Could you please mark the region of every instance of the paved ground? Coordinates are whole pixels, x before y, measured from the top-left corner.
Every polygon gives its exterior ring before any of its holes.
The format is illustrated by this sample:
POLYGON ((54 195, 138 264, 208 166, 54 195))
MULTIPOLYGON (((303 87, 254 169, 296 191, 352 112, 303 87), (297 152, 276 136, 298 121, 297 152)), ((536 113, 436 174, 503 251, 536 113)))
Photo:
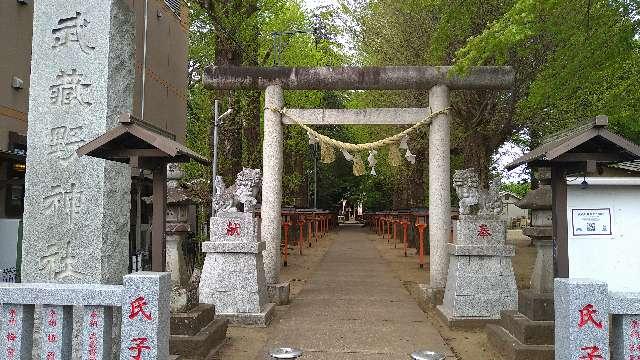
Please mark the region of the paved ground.
POLYGON ((298 294, 286 312, 274 322, 265 349, 277 346, 291 346, 303 349, 305 353, 304 359, 359 360, 405 359, 412 350, 427 349, 444 353, 449 356, 454 356, 431 322, 405 290, 377 251, 374 243, 359 226, 341 226, 340 234, 328 250, 304 289, 298 294))

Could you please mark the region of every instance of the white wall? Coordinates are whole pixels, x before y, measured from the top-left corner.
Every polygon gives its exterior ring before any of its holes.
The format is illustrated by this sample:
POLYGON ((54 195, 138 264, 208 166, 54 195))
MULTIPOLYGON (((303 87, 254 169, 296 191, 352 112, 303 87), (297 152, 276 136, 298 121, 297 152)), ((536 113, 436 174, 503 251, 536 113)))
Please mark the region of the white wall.
POLYGON ((607 281, 610 291, 633 291, 640 292, 640 186, 636 185, 617 186, 613 185, 592 185, 584 189, 577 185, 569 185, 567 206, 568 230, 569 273, 571 278, 592 278, 607 281), (611 235, 601 235, 573 236, 572 209, 591 209, 611 208, 611 235))

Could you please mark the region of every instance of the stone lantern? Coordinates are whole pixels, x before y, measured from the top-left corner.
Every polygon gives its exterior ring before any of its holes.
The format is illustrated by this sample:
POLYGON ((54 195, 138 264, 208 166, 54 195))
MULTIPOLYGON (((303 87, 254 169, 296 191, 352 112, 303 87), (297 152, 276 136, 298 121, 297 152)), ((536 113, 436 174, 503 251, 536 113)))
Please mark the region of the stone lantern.
POLYGON ((167 200, 166 223, 166 270, 171 273, 172 282, 174 286, 181 286, 185 284, 187 280, 187 273, 185 267, 184 255, 182 250, 182 246, 188 235, 191 230, 189 219, 189 207, 195 203, 188 196, 185 189, 179 185, 179 181, 184 175, 177 164, 169 164, 167 167, 167 200))

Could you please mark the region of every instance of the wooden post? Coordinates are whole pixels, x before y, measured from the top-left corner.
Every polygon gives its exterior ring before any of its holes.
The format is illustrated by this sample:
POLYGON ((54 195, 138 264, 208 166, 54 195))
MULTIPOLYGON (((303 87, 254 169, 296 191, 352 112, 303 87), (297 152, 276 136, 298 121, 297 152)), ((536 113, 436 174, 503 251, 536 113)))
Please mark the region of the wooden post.
POLYGON ((387 243, 391 242, 391 224, 393 220, 389 219, 387 219, 387 243))
POLYGON ((312 247, 312 238, 311 240, 312 234, 312 223, 313 221, 311 217, 308 222, 308 223, 307 242, 309 247, 312 247))
POLYGON ((421 270, 424 266, 425 261, 424 254, 424 230, 426 226, 426 224, 417 224, 416 226, 418 227, 419 233, 419 267, 421 270))
POLYGON ((554 246, 554 273, 556 278, 569 278, 568 239, 567 199, 566 168, 560 163, 552 163, 551 168, 552 173, 551 177, 552 185, 552 214, 554 246))
POLYGON ((284 248, 283 261, 283 265, 286 267, 288 263, 287 261, 288 257, 288 246, 289 230, 289 226, 292 224, 288 222, 283 222, 284 232, 284 248))
POLYGON ((393 225, 393 238, 394 248, 397 248, 397 224, 398 222, 395 218, 393 221, 392 219, 393 225))
POLYGON ((157 272, 164 272, 166 268, 166 236, 165 232, 166 214, 167 177, 166 168, 166 164, 162 163, 153 169, 153 197, 152 252, 152 271, 157 272))
POLYGON ((403 241, 404 247, 404 256, 407 257, 407 250, 408 244, 407 233, 408 221, 404 220, 401 222, 403 229, 404 237, 403 241))
POLYGON ((300 255, 304 254, 302 249, 304 245, 304 227, 305 221, 303 216, 301 215, 299 221, 298 219, 299 231, 299 240, 298 238, 299 253, 300 255))

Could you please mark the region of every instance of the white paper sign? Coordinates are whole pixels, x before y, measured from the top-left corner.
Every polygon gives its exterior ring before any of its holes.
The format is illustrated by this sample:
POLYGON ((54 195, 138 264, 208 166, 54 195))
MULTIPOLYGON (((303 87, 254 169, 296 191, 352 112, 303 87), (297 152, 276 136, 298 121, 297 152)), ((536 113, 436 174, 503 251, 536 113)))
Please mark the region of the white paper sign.
POLYGON ((602 208, 600 209, 572 209, 572 216, 573 236, 577 236, 612 235, 611 222, 611 208, 602 208))

